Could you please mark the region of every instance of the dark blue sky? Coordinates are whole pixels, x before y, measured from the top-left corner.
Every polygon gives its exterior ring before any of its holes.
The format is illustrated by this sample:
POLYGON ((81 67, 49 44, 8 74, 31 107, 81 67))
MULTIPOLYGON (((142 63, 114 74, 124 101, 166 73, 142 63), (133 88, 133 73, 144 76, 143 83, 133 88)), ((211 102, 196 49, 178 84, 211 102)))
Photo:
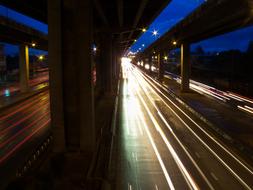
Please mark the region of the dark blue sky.
MULTIPOLYGON (((131 51, 136 52, 140 47, 142 51, 144 49, 149 45, 160 37, 172 27, 177 23, 184 18, 202 4, 206 0, 172 0, 171 2, 161 13, 148 28, 148 29, 137 41, 131 48, 131 51), (155 30, 158 31, 158 35, 156 37, 151 33, 155 30)), ((212 51, 210 52, 222 51, 232 49, 238 49, 244 51, 247 49, 249 41, 253 39, 253 26, 246 28, 209 39, 192 45, 193 50, 197 45, 201 45, 205 51, 212 51)), ((0 5, 0 15, 5 16, 18 22, 31 27, 40 31, 47 34, 48 32, 48 27, 47 25, 21 14, 0 5)), ((6 54, 14 54, 18 53, 18 46, 6 44, 5 49, 6 54)), ((45 54, 46 52, 33 49, 29 50, 33 54, 45 54)))
POLYGON ((205 51, 213 52, 229 50, 234 49, 235 51, 235 49, 243 51, 246 51, 248 47, 249 43, 249 41, 253 41, 253 26, 252 26, 241 29, 221 35, 214 37, 210 39, 204 40, 200 42, 193 44, 192 45, 193 50, 195 47, 199 45, 203 47, 205 51))
MULTIPOLYGON (((172 1, 153 22, 148 29, 147 32, 143 33, 137 41, 130 49, 131 52, 142 51, 149 45, 160 37, 177 23, 179 22, 193 11, 203 3, 205 3, 205 0, 172 0, 172 1), (152 33, 155 30, 157 30, 159 34, 156 38, 152 33), (146 45, 143 48, 142 44, 146 45), (141 48, 141 50, 138 49, 141 48)), ((201 45, 205 51, 214 52, 227 50, 234 49, 238 49, 244 52, 247 48, 250 40, 253 40, 253 26, 245 28, 222 35, 209 39, 193 44, 192 45, 192 49, 196 48, 197 45, 201 45)))
POLYGON ((160 37, 171 28, 180 21, 188 15, 195 9, 200 6, 203 2, 206 2, 203 0, 172 0, 168 5, 161 13, 153 22, 148 28, 148 30, 144 33, 141 36, 137 41, 130 49, 131 51, 135 52, 139 50, 140 47, 142 51, 144 49, 149 45, 160 37), (159 31, 157 37, 152 34, 152 33, 155 30, 159 31), (143 48, 142 44, 146 45, 143 48))

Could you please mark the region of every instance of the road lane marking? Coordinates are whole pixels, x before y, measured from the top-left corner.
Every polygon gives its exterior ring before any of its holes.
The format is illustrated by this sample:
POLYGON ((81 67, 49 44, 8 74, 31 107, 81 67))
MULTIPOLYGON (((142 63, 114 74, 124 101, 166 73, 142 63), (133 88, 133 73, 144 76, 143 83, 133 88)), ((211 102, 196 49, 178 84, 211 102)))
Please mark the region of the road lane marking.
MULTIPOLYGON (((157 110, 158 114, 164 123, 171 132, 174 137, 183 149, 196 168, 199 172, 200 174, 206 182, 210 189, 214 190, 214 188, 205 175, 191 156, 189 152, 188 152, 186 148, 177 137, 175 133, 173 132, 172 128, 168 123, 161 113, 157 107, 154 102, 153 102, 149 99, 155 108, 157 110)), ((143 86, 145 85, 140 85, 145 93, 145 89, 142 88, 144 88, 143 86)), ((146 94, 148 98, 149 98, 148 94, 146 94)), ((167 140, 166 137, 165 139, 167 140)), ((186 175, 185 177, 187 177, 186 175)), ((144 103, 144 100, 143 101, 144 103)))
POLYGON ((144 119, 143 113, 141 111, 139 107, 139 105, 137 105, 139 109, 138 113, 137 111, 138 117, 143 125, 144 127, 144 129, 146 133, 151 144, 157 158, 161 167, 166 180, 168 184, 170 189, 173 190, 175 190, 175 188, 173 184, 166 168, 158 150, 152 136, 144 119))
POLYGON ((128 183, 128 190, 132 190, 132 187, 130 183, 128 183))
POLYGON ((142 116, 140 112, 139 114, 140 118, 144 126, 144 128, 147 134, 152 146, 154 150, 161 167, 165 176, 167 182, 171 190, 175 190, 175 188, 173 184, 169 175, 165 166, 158 150, 151 134, 145 121, 143 117, 143 114, 142 116))
MULTIPOLYGON (((252 174, 253 174, 253 172, 243 163, 230 152, 222 145, 217 141, 201 127, 181 109, 171 100, 161 92, 158 88, 153 85, 155 84, 149 84, 153 86, 153 88, 151 86, 151 90, 152 88, 155 94, 156 93, 160 98, 161 96, 157 93, 155 92, 154 88, 164 97, 180 111, 194 124, 205 134, 218 145, 233 158, 242 166, 248 171, 252 174)), ((161 99, 164 103, 179 119, 192 133, 197 138, 198 138, 201 143, 215 156, 234 176, 243 186, 250 190, 251 190, 250 186, 235 173, 217 154, 200 138, 184 121, 162 98, 161 99)), ((163 88, 161 85, 152 79, 149 79, 153 81, 163 88)), ((144 75, 142 74, 141 74, 142 76, 144 75)), ((146 78, 145 75, 144 77, 146 78)), ((151 83, 150 81, 149 83, 151 83)))
POLYGON ((219 180, 213 172, 210 172, 211 176, 217 181, 219 180))
MULTIPOLYGON (((219 146, 234 159, 250 173, 253 175, 253 171, 248 167, 234 155, 226 148, 220 143, 216 140, 198 124, 190 117, 169 98, 160 90, 152 84, 153 88, 154 88, 161 93, 163 97, 164 97, 173 105, 184 115, 194 124, 205 134, 219 146)), ((148 76, 147 77, 142 74, 138 71, 142 76, 146 78, 148 77, 151 80, 166 91, 168 90, 156 81, 150 77, 148 76)), ((172 110, 162 98, 161 98, 164 103, 172 110)), ((160 95, 157 96, 161 97, 160 95)), ((176 116, 178 116, 177 113, 176 116)))
POLYGON ((195 154, 199 159, 200 157, 200 156, 198 152, 195 152, 195 154))
MULTIPOLYGON (((175 151, 171 145, 166 138, 164 134, 159 125, 155 119, 152 115, 152 114, 147 106, 147 105, 143 99, 140 95, 135 86, 134 85, 135 91, 136 91, 138 96, 145 108, 151 120, 155 126, 157 130, 160 134, 162 138, 167 146, 179 168, 185 178, 187 183, 191 189, 199 189, 194 181, 191 177, 190 175, 179 158, 175 151)), ((145 129, 146 130, 148 130, 149 131, 147 126, 144 123, 145 129)), ((145 120, 141 117, 141 118, 143 121, 145 120)))

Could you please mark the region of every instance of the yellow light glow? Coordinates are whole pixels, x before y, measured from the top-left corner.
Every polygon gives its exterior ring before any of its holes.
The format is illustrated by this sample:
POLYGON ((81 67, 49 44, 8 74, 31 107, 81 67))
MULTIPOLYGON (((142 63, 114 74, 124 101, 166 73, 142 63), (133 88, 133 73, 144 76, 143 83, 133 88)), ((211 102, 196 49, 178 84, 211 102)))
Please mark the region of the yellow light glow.
POLYGON ((164 60, 168 60, 168 57, 166 56, 164 56, 164 60))
POLYGON ((144 29, 143 27, 142 32, 146 32, 147 31, 145 27, 144 29))
POLYGON ((175 41, 173 41, 173 45, 177 45, 177 42, 175 41))
POLYGON ((44 58, 43 54, 42 56, 41 54, 39 57, 39 60, 43 60, 44 58))
POLYGON ((34 47, 36 46, 36 43, 33 43, 31 44, 33 48, 34 47))

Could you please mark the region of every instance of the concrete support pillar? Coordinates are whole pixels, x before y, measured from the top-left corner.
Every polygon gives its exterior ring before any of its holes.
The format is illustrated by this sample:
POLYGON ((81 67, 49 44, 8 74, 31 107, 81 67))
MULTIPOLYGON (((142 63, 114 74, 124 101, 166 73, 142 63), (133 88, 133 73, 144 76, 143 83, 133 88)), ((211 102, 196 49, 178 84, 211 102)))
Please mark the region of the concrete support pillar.
POLYGON ((19 50, 19 71, 20 87, 20 91, 23 92, 27 92, 29 89, 29 49, 27 45, 21 44, 19 50))
POLYGON ((121 58, 119 54, 119 51, 117 51, 116 60, 116 78, 119 79, 120 72, 121 66, 121 58))
POLYGON ((49 46, 50 89, 51 107, 51 124, 53 129, 54 141, 53 152, 74 151, 93 152, 95 148, 94 106, 94 101, 92 77, 92 72, 93 64, 91 51, 92 35, 92 4, 91 0, 74 0, 53 0, 55 1, 48 0, 49 46))
POLYGON ((151 68, 153 64, 152 61, 153 63, 152 56, 151 54, 148 58, 149 70, 150 73, 152 73, 152 72, 151 68))
POLYGON ((158 67, 158 77, 159 81, 163 82, 161 81, 163 81, 164 71, 164 62, 163 57, 162 59, 160 52, 157 57, 158 67))
POLYGON ((112 38, 111 34, 103 34, 101 40, 101 69, 100 73, 102 82, 102 86, 101 86, 103 94, 111 94, 112 92, 112 88, 113 66, 112 68, 113 61, 112 57, 113 52, 112 47, 112 38))
POLYGON ((183 92, 187 92, 189 91, 189 87, 190 71, 190 45, 186 43, 181 45, 181 81, 181 91, 183 92))

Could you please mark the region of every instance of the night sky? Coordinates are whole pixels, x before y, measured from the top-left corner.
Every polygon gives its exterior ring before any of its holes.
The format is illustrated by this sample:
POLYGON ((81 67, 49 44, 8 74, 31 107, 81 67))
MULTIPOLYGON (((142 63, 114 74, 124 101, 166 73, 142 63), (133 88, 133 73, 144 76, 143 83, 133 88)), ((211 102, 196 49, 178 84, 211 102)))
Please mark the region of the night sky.
MULTIPOLYGON (((133 52, 139 51, 143 51, 149 45, 160 37, 177 23, 188 15, 203 3, 206 1, 204 0, 173 0, 154 21, 148 28, 147 32, 143 33, 141 37, 137 41, 129 50, 133 52), (157 30, 159 35, 155 36, 151 33, 155 30, 157 30), (144 43, 144 48, 143 46, 144 43)), ((234 49, 238 49, 242 51, 246 51, 250 40, 253 40, 253 26, 242 29, 219 36, 193 44, 192 45, 192 49, 196 48, 196 46, 201 45, 206 52, 213 52, 224 51, 234 49)))
POLYGON ((160 37, 171 28, 195 9, 205 1, 203 0, 172 0, 168 5, 161 13, 153 22, 148 28, 148 30, 144 33, 142 35, 137 41, 130 49, 133 53, 137 51, 141 48, 140 52, 141 51, 147 47, 149 45, 160 37), (158 32, 158 36, 154 36, 152 32, 155 30, 159 31, 158 32), (144 46, 144 48, 142 44, 146 45, 144 46))
MULTIPOLYGON (((171 2, 154 21, 148 28, 146 32, 142 34, 135 44, 130 48, 131 51, 136 52, 141 48, 140 52, 149 45, 160 37, 177 23, 184 18, 200 5, 206 1, 204 0, 172 0, 171 2), (153 35, 154 30, 158 32, 158 35, 153 35)), ((238 49, 244 51, 247 49, 249 41, 253 39, 253 26, 249 27, 210 39, 202 41, 192 45, 193 50, 197 45, 201 45, 205 51, 214 52, 227 50, 232 49, 238 49)), ((4 7, 0 5, 0 15, 9 17, 9 18, 47 34, 48 33, 48 29, 47 25, 37 21, 33 19, 11 10, 4 7)), ((5 49, 6 54, 14 54, 18 53, 18 46, 6 44, 5 49)), ((44 54, 47 52, 30 49, 31 54, 44 54)))

